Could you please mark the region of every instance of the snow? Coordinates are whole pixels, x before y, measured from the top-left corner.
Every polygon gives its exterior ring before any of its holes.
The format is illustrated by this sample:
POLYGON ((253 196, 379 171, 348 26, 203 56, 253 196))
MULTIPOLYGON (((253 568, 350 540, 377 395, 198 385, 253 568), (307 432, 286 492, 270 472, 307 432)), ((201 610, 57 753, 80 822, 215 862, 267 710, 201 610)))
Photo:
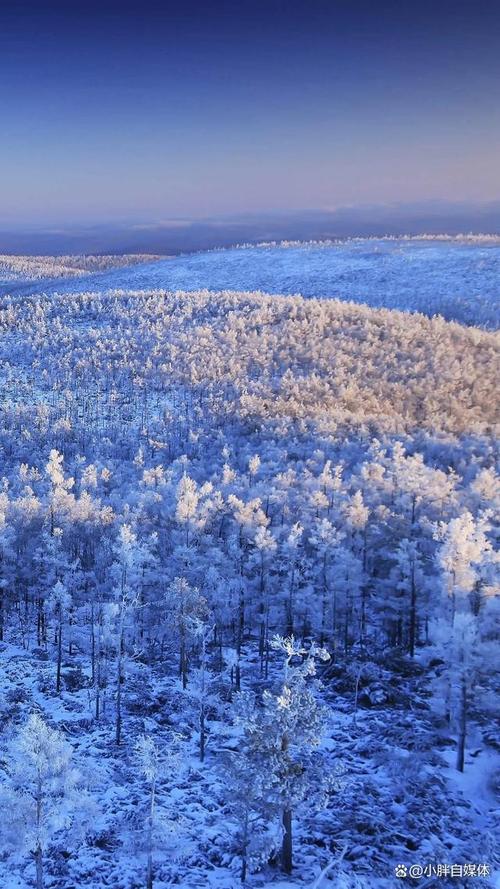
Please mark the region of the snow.
MULTIPOLYGON (((375 239, 357 239, 325 245, 244 247, 178 256, 100 273, 67 282, 47 281, 43 286, 44 291, 75 292, 114 289, 222 290, 257 291, 276 294, 300 294, 306 297, 336 298, 373 306, 415 311, 428 315, 440 314, 448 320, 494 329, 500 325, 500 245, 497 240, 375 239)), ((21 293, 37 292, 41 284, 22 286, 19 279, 14 292, 21 293)))
POLYGON ((99 256, 87 255, 65 256, 32 256, 0 255, 0 288, 25 281, 37 281, 54 278, 70 279, 86 275, 90 273, 107 269, 127 267, 139 263, 150 262, 161 257, 150 256, 143 254, 128 254, 126 255, 103 255, 99 256))
POLYGON ((494 776, 500 769, 500 755, 497 751, 483 747, 480 732, 476 737, 477 744, 475 747, 473 738, 469 739, 471 751, 466 756, 465 768, 463 773, 456 770, 454 762, 454 752, 448 748, 442 754, 448 765, 446 776, 451 787, 460 793, 475 813, 477 823, 487 830, 492 818, 496 814, 500 816, 499 802, 492 787, 492 780, 494 776))
MULTIPOLYGON (((5 261, 12 274, 0 300, 2 400, 0 506, 0 585, 3 640, 0 644, 0 795, 22 774, 22 732, 33 712, 71 744, 73 763, 95 809, 83 843, 73 841, 83 813, 71 814, 44 849, 45 889, 144 889, 146 875, 152 765, 144 766, 145 751, 155 758, 154 889, 238 889, 242 855, 241 814, 249 800, 256 848, 247 882, 249 889, 403 889, 394 865, 473 861, 497 865, 499 765, 494 662, 498 655, 498 565, 494 553, 498 482, 495 472, 495 333, 392 309, 410 309, 495 327, 500 245, 493 239, 385 239, 326 244, 245 247, 96 271, 101 260, 66 258, 5 261), (293 789, 294 870, 283 874, 276 856, 283 805, 293 789), (462 688, 468 693, 465 773, 455 771, 462 688), (315 638, 333 657, 316 665, 322 684, 312 686, 306 658, 315 638), (285 296, 218 290, 227 286, 284 292, 285 296), (475 633, 451 641, 465 614, 475 633), (286 686, 304 670, 297 699, 286 686), (62 652, 62 688, 56 686, 58 651, 62 652), (201 761, 203 727, 207 733, 206 757, 201 761), (230 758, 243 768, 231 777, 230 758), (450 592, 457 612, 450 623, 450 592), (290 652, 286 669, 278 652, 290 652)), ((33 854, 10 846, 2 830, 16 811, 12 800, 0 827, 0 889, 32 889, 34 878, 33 854)), ((492 889, 498 882, 492 877, 471 880, 467 889, 492 889)), ((466 883, 449 880, 445 889, 465 889, 466 883)), ((420 886, 442 889, 432 878, 420 886)))

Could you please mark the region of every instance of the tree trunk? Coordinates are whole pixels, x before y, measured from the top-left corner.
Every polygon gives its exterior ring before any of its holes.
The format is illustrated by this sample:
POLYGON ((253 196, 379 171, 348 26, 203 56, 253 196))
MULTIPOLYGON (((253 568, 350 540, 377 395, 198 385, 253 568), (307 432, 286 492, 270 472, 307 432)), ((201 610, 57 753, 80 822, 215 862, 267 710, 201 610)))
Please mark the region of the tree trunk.
POLYGON ((204 703, 202 703, 200 713, 200 742, 199 746, 200 760, 203 764, 205 757, 206 730, 205 727, 205 708, 204 703))
POLYGON ((332 597, 332 647, 332 661, 335 656, 335 645, 337 626, 337 596, 336 589, 334 589, 332 597))
POLYGON ((265 644, 265 626, 264 607, 262 604, 261 611, 260 623, 259 634, 259 648, 260 666, 261 676, 263 673, 264 664, 265 644))
POLYGON ((464 673, 461 682, 461 703, 460 710, 459 729, 457 753, 457 770, 464 772, 465 749, 467 718, 467 693, 466 678, 464 673))
POLYGON ((294 635, 294 594, 295 572, 295 563, 292 567, 291 575, 290 579, 289 592, 286 609, 286 635, 290 637, 294 635))
POLYGON ((265 607, 264 594, 265 590, 264 573, 264 557, 261 552, 260 579, 260 594, 259 615, 260 619, 259 640, 259 651, 261 675, 263 674, 265 647, 265 607))
POLYGON ((344 654, 347 659, 349 647, 349 617, 350 601, 348 597, 346 597, 345 611, 344 622, 344 654))
POLYGON ((363 568, 363 583, 361 589, 361 625, 360 640, 362 645, 364 645, 366 630, 366 608, 368 593, 366 579, 367 557, 367 531, 365 526, 363 534, 362 564, 363 568))
POLYGON ((36 889, 43 889, 43 869, 42 850, 39 844, 35 852, 36 874, 36 889))
POLYGON ((147 866, 147 878, 146 885, 147 889, 153 889, 153 882, 152 859, 152 855, 151 850, 148 851, 147 866))
POLYGON ((249 825, 248 823, 249 819, 247 810, 245 810, 244 822, 243 827, 242 847, 241 862, 240 879, 241 883, 245 882, 247 874, 247 866, 248 844, 248 829, 249 825))
POLYGON ((95 702, 95 716, 96 722, 100 717, 100 669, 98 669, 97 677, 97 681, 95 687, 95 695, 96 693, 95 702))
POLYGON ((96 666, 94 680, 95 696, 96 694, 95 703, 95 719, 98 720, 100 716, 101 676, 101 663, 102 653, 101 649, 100 626, 98 629, 98 641, 96 657, 96 666))
POLYGON ((62 619, 59 620, 58 635, 57 664, 56 677, 56 690, 58 694, 60 692, 61 684, 61 674, 62 652, 62 619))
POLYGON ((154 779, 151 786, 150 809, 148 819, 148 832, 147 867, 147 874, 146 889, 153 889, 153 860, 152 856, 153 846, 153 830, 154 822, 155 800, 155 783, 154 779))
MULTIPOLYGON (((40 835, 42 820, 42 781, 40 773, 38 771, 37 783, 36 806, 36 827, 38 838, 40 835)), ((39 838, 37 844, 35 851, 36 875, 36 889, 43 889, 43 870, 42 849, 39 838)))
POLYGON ((236 648, 237 658, 235 668, 235 688, 238 693, 241 689, 241 651, 243 642, 244 630, 244 600, 240 589, 237 636, 236 641, 236 648))
POLYGON ((116 724, 115 739, 118 747, 121 743, 121 733, 122 721, 121 706, 122 684, 122 647, 123 641, 120 635, 119 646, 119 650, 117 668, 117 686, 116 709, 116 724))
MULTIPOLYGON (((96 647, 95 642, 95 622, 94 607, 94 603, 92 600, 91 607, 91 680, 94 685, 95 681, 95 651, 96 647)), ((87 592, 87 585, 86 590, 87 592)))
POLYGON ((416 595, 415 572, 415 564, 413 560, 411 571, 411 592, 410 611, 409 634, 409 649, 410 655, 413 659, 415 653, 416 631, 416 595))
POLYGON ((281 858, 281 863, 283 871, 287 874, 291 874, 292 870, 292 813, 291 809, 284 809, 282 818, 284 831, 282 843, 281 858))
POLYGON ((187 657, 186 650, 185 627, 182 619, 180 630, 180 647, 179 670, 182 680, 182 684, 184 691, 187 687, 187 657))
POLYGON ((357 674, 355 688, 354 710, 353 717, 353 724, 356 725, 357 723, 357 712, 358 704, 359 688, 363 667, 362 665, 357 674))

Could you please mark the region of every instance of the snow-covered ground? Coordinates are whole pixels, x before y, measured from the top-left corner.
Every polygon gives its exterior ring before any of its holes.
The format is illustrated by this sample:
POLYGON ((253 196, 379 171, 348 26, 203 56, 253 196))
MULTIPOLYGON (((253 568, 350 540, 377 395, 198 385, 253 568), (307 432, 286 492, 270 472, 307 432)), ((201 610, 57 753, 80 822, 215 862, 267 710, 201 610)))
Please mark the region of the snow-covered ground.
MULTIPOLYGON (((360 685, 360 702, 355 710, 355 673, 340 666, 330 675, 325 696, 332 712, 321 750, 326 769, 341 764, 338 788, 327 808, 321 811, 306 803, 295 825, 296 855, 293 877, 281 878, 276 866, 259 869, 248 877, 247 889, 403 889, 418 882, 397 878, 396 865, 429 867, 429 862, 483 862, 489 866, 489 878, 420 880, 427 889, 496 889, 500 872, 494 873, 495 832, 500 816, 490 780, 500 766, 499 752, 481 746, 481 733, 477 731, 478 751, 467 755, 465 775, 453 770, 452 741, 426 703, 433 671, 420 675, 418 666, 396 682, 391 669, 377 668, 365 676, 360 685)), ((221 754, 229 749, 238 750, 238 739, 211 711, 206 759, 200 764, 197 748, 197 724, 192 699, 177 680, 169 675, 171 651, 156 676, 142 662, 129 667, 125 743, 120 750, 115 746, 112 719, 94 720, 89 662, 78 654, 64 660, 64 680, 74 677, 72 690, 55 693, 53 661, 39 648, 30 654, 20 646, 0 644, 5 692, 0 698, 4 735, 11 737, 12 727, 37 712, 62 733, 72 746, 74 763, 91 798, 82 797, 79 818, 92 820, 88 843, 67 842, 46 856, 45 889, 141 889, 145 886, 147 787, 138 767, 134 742, 144 731, 154 738, 160 752, 168 749, 175 735, 182 751, 173 775, 163 774, 157 782, 158 834, 156 838, 154 889, 242 889, 237 857, 230 843, 238 825, 228 799, 221 754)), ((31 889, 33 866, 28 855, 0 856, 0 884, 3 889, 31 889)), ((258 659, 244 654, 245 686, 262 687, 258 659)), ((222 672, 216 685, 220 694, 230 690, 229 671, 222 672)))
POLYGON ((325 245, 244 247, 95 271, 115 258, 3 258, 6 276, 0 306, 0 889, 34 889, 37 863, 47 889, 400 889, 498 889, 499 741, 495 729, 500 604, 494 521, 500 500, 494 392, 498 334, 472 325, 496 326, 499 248, 495 241, 414 241, 402 239, 325 245), (287 875, 282 827, 292 809, 293 867, 287 875), (397 306, 466 321, 469 326, 393 310, 397 306), (214 291, 235 285, 245 292, 214 291))
MULTIPOLYGON (((222 290, 226 289, 302 295, 308 297, 333 297, 374 306, 416 311, 428 315, 440 314, 448 320, 494 329, 500 324, 500 244, 496 240, 376 239, 357 239, 340 243, 281 247, 277 246, 246 247, 190 254, 91 274, 92 278, 83 275, 79 280, 44 282, 43 289, 63 292, 114 289, 222 290)), ((19 279, 14 289, 18 292, 35 292, 41 284, 22 285, 19 279)))

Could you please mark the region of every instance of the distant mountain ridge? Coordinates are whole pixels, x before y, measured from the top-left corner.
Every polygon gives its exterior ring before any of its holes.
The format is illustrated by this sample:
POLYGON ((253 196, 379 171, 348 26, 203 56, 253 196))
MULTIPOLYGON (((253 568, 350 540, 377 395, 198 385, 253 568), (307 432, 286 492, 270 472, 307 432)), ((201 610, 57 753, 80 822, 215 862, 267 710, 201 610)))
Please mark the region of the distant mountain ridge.
POLYGON ((479 234, 486 232, 500 235, 500 199, 486 203, 434 201, 426 201, 404 204, 349 206, 330 209, 265 212, 257 214, 234 214, 220 217, 153 220, 126 220, 97 224, 88 223, 60 225, 0 225, 0 252, 27 255, 69 253, 119 254, 136 253, 173 254, 235 245, 244 242, 295 240, 324 240, 354 236, 371 237, 435 234, 459 235, 464 232, 479 234))

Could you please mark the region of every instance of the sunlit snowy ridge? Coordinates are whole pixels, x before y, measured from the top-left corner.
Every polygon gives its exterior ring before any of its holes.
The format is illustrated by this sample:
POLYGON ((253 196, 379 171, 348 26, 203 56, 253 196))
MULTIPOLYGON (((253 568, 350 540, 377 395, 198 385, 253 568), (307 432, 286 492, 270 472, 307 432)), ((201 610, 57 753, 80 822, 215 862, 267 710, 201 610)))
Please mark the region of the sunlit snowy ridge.
POLYGON ((492 393, 495 383, 499 335, 435 319, 336 301, 227 292, 202 292, 129 291, 91 292, 2 298, 0 316, 3 355, 4 405, 20 404, 25 411, 50 394, 50 402, 59 392, 61 417, 71 418, 88 386, 93 391, 97 378, 103 390, 132 393, 151 401, 183 386, 200 393, 200 399, 213 398, 223 412, 263 419, 281 418, 318 422, 333 430, 363 428, 387 432, 432 431, 490 433, 496 414, 492 393))

